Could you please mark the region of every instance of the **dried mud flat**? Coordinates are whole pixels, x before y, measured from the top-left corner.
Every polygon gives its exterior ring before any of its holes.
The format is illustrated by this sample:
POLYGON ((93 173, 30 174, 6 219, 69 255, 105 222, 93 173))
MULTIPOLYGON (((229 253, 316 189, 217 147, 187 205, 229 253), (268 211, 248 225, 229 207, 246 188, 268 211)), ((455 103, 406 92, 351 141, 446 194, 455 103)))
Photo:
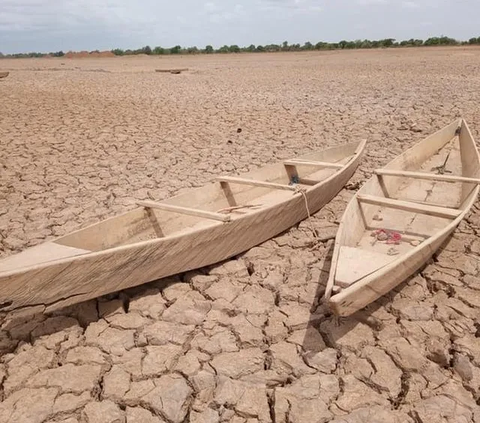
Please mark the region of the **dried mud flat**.
POLYGON ((161 199, 208 181, 215 175, 245 171, 283 158, 358 138, 368 138, 367 153, 358 171, 340 195, 311 219, 323 242, 311 249, 312 235, 306 222, 228 262, 84 303, 51 314, 20 318, 2 317, 0 337, 0 421, 30 423, 204 422, 351 423, 480 423, 480 209, 477 203, 452 238, 424 269, 385 297, 350 318, 335 319, 321 302, 336 226, 349 198, 375 167, 382 166, 407 147, 462 115, 467 120, 477 141, 480 137, 480 48, 426 49, 412 50, 162 58, 2 60, 0 66, 12 73, 0 83, 1 112, 0 117, 0 258, 133 207, 136 199, 161 199), (153 70, 164 67, 190 68, 180 75, 160 74, 153 70))

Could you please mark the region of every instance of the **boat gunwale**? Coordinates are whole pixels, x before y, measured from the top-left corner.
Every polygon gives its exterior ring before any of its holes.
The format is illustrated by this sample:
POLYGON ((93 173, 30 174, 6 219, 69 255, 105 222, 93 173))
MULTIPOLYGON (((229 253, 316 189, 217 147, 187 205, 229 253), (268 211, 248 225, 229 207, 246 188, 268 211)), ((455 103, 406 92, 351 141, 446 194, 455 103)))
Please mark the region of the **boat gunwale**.
MULTIPOLYGON (((326 289, 324 300, 328 301, 330 307, 337 315, 338 309, 338 304, 346 297, 363 289, 368 288, 377 294, 376 299, 386 294, 384 293, 380 294, 371 287, 371 285, 389 271, 407 261, 412 257, 423 250, 431 249, 427 256, 430 257, 436 252, 430 248, 435 242, 439 241, 442 237, 446 238, 452 234, 463 219, 471 210, 478 197, 480 190, 480 186, 478 183, 469 194, 470 200, 462 203, 458 209, 462 212, 443 228, 409 251, 401 255, 393 261, 383 266, 352 284, 347 288, 343 288, 340 292, 329 296, 326 289)), ((331 294, 335 281, 336 269, 339 251, 342 244, 335 242, 334 257, 332 257, 332 267, 329 279, 333 280, 333 284, 330 290, 331 294)), ((366 186, 368 182, 373 181, 376 176, 372 175, 367 181, 355 194, 352 198, 344 213, 345 217, 350 212, 353 207, 353 200, 359 200, 357 196, 362 194, 362 189, 366 186)), ((472 143, 474 144, 478 163, 480 163, 480 155, 473 137, 467 123, 464 119, 458 119, 458 126, 464 124, 469 134, 472 143)), ((402 156, 418 146, 418 142, 400 155, 386 164, 382 169, 386 169, 390 166, 401 160, 402 156)), ((344 224, 344 217, 342 217, 339 226, 337 234, 338 240, 345 229, 344 224)), ((403 282, 392 284, 387 292, 403 282)), ((411 275, 416 272, 418 268, 409 274, 411 275)), ((432 136, 443 129, 443 128, 431 135, 432 136)), ((428 137, 420 141, 421 142, 425 141, 428 137)), ((464 184, 470 184, 467 182, 461 182, 464 184)), ((356 309, 364 308, 365 305, 356 309)))
MULTIPOLYGON (((0 271, 0 278, 6 278, 17 274, 39 270, 46 268, 52 265, 58 265, 75 262, 97 256, 101 256, 124 251, 134 248, 139 248, 152 245, 166 240, 170 241, 194 235, 218 226, 240 221, 244 218, 269 211, 283 204, 290 202, 304 193, 299 192, 292 192, 291 197, 263 208, 253 211, 247 215, 232 216, 231 220, 227 222, 214 222, 207 227, 192 229, 191 231, 182 233, 169 235, 165 237, 155 238, 110 248, 98 251, 93 251, 69 257, 47 261, 29 266, 4 271, 0 271)), ((307 193, 313 192, 337 178, 350 169, 364 153, 367 141, 365 138, 361 140, 343 144, 339 144, 320 151, 322 151, 347 146, 357 146, 356 150, 345 164, 330 176, 314 185, 309 186, 306 189, 307 193)), ((144 207, 137 207, 124 213, 108 218, 49 241, 37 245, 44 245, 48 243, 54 243, 62 238, 82 231, 108 220, 112 220, 125 215, 142 210, 144 207)), ((217 182, 213 181, 198 188, 203 188, 209 185, 214 186, 217 182)), ((313 152, 299 157, 309 156, 313 152)), ((166 199, 171 201, 176 196, 166 199)), ((255 170, 261 170, 261 167, 255 170)))

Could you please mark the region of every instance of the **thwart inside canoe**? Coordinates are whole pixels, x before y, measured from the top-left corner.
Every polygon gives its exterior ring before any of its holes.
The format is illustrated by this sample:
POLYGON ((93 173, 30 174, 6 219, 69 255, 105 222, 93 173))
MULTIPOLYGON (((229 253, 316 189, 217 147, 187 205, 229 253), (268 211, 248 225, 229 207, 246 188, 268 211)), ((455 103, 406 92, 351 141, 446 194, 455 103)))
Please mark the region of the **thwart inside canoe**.
POLYGON ((160 202, 159 205, 175 206, 201 212, 207 212, 207 216, 184 214, 185 210, 168 210, 151 207, 140 207, 121 215, 105 220, 52 241, 31 248, 0 261, 0 274, 18 269, 141 242, 186 234, 225 223, 219 220, 229 215, 232 220, 239 219, 246 214, 252 213, 285 201, 292 197, 294 188, 292 182, 301 187, 311 189, 343 168, 355 155, 360 141, 335 147, 293 159, 295 163, 285 162, 272 165, 238 176, 249 180, 279 184, 285 188, 266 187, 236 182, 213 182, 200 188, 192 189, 185 193, 160 202), (312 163, 300 163, 307 160, 312 163))
POLYGON ((386 172, 379 171, 362 187, 346 209, 337 238, 334 275, 334 285, 337 291, 348 288, 377 272, 381 273, 387 265, 407 255, 433 237, 440 236, 448 230, 452 223, 465 209, 469 208, 477 191, 477 185, 469 182, 437 180, 445 176, 478 177, 480 169, 475 145, 467 126, 463 121, 457 121, 419 143, 390 163, 384 168, 386 172), (425 173, 430 174, 429 179, 423 179, 425 173))

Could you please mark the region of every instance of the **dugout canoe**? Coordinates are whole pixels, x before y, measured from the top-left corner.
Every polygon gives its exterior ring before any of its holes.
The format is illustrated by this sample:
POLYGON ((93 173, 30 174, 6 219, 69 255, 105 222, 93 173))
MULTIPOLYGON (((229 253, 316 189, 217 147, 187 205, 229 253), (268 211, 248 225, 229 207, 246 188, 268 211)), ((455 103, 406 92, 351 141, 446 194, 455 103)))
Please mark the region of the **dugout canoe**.
POLYGON ((381 169, 375 170, 373 175, 359 190, 349 203, 341 220, 335 241, 331 269, 324 296, 334 314, 348 316, 384 295, 421 268, 449 236, 469 211, 476 200, 479 191, 480 175, 480 159, 474 140, 466 122, 461 118, 416 144, 381 169))
POLYGON ((216 263, 232 257, 284 231, 307 217, 306 201, 311 214, 316 212, 333 198, 344 186, 354 173, 361 159, 366 142, 362 141, 342 145, 281 162, 238 176, 222 176, 203 187, 190 190, 186 193, 160 202, 138 201, 139 207, 119 216, 113 217, 56 239, 25 250, 0 261, 0 311, 45 312, 158 279, 216 263))

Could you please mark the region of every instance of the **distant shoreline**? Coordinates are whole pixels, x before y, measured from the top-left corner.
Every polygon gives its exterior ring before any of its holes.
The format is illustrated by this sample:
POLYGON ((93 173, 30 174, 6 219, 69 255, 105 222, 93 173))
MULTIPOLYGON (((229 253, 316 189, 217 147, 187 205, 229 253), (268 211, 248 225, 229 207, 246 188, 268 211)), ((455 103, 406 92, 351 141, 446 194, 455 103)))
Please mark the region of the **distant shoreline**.
POLYGON ((404 40, 399 42, 392 38, 377 40, 359 40, 349 41, 343 40, 336 43, 318 42, 314 44, 308 41, 302 45, 298 44, 289 44, 286 40, 282 44, 252 45, 243 48, 237 45, 223 46, 217 49, 208 44, 203 50, 195 46, 191 47, 183 47, 179 45, 169 48, 145 46, 139 49, 115 49, 103 51, 96 50, 92 51, 70 51, 66 53, 62 51, 46 53, 34 52, 26 53, 0 54, 0 58, 38 58, 61 57, 65 58, 104 57, 145 55, 150 56, 164 56, 210 54, 268 53, 315 51, 391 49, 427 47, 453 47, 480 46, 480 37, 474 37, 466 41, 461 41, 444 36, 440 37, 431 37, 426 40, 416 39, 404 40))

